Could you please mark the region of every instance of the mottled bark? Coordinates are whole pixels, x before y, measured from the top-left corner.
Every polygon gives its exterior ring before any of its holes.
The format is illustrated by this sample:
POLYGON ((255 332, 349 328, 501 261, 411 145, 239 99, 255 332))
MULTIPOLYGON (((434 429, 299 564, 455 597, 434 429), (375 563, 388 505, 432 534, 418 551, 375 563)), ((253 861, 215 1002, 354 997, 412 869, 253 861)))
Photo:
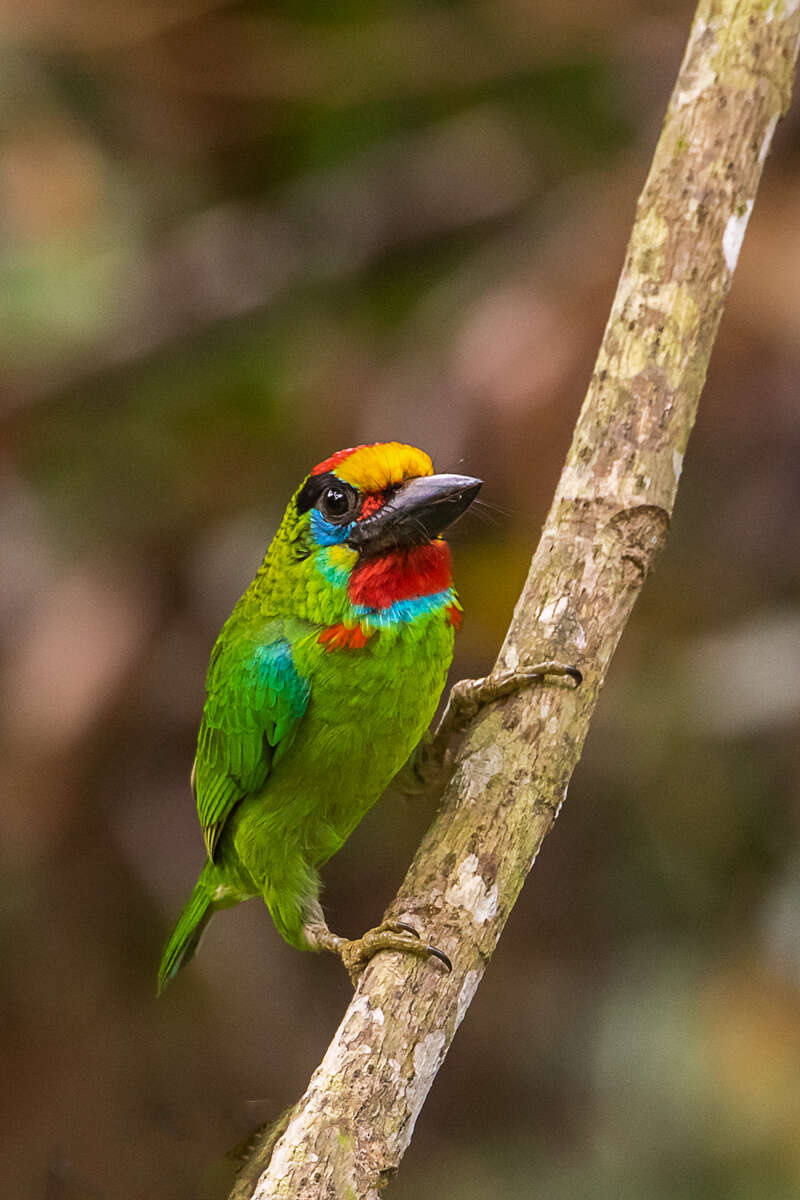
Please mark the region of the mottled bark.
POLYGON ((800 0, 701 0, 637 214, 610 319, 549 516, 497 663, 501 668, 551 658, 580 665, 586 677, 580 690, 558 681, 529 689, 484 711, 468 732, 437 815, 389 912, 413 921, 453 959, 453 974, 406 956, 382 953, 367 968, 340 1027, 255 1186, 242 1180, 234 1196, 372 1199, 399 1166, 425 1097, 487 965, 512 906, 565 797, 610 659, 654 559, 665 542, 683 459, 714 339, 775 125, 789 102, 800 33, 800 0))

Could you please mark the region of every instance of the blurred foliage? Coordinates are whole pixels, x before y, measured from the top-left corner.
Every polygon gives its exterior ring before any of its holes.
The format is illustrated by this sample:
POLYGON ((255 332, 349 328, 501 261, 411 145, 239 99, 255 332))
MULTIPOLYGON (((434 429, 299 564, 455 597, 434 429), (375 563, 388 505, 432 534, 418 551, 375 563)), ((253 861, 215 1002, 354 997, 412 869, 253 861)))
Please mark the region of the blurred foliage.
MULTIPOLYGON (((635 204, 688 29, 692 8, 646 0, 565 6, 531 0, 281 3, 8 0, 0 17, 0 394, 3 416, 0 647, 3 662, 0 1048, 3 1194, 55 1200, 117 1196, 217 1200, 231 1178, 225 1150, 298 1096, 338 1022, 349 988, 340 966, 284 947, 258 903, 217 918, 192 969, 156 1004, 153 980, 161 942, 203 858, 187 784, 209 646, 257 564, 290 492, 314 462, 348 443, 397 437, 426 447, 443 470, 463 467, 486 478, 486 504, 453 532, 457 577, 467 613, 453 673, 484 673, 507 625, 565 450, 607 314, 635 204)), ((800 131, 796 106, 780 129, 742 255, 685 470, 669 546, 627 630, 569 798, 427 1105, 392 1196, 787 1200, 800 1192, 800 742, 800 425, 797 414, 800 331, 800 131)), ((423 806, 386 799, 326 870, 326 906, 333 927, 355 934, 378 918, 431 815, 423 806)))

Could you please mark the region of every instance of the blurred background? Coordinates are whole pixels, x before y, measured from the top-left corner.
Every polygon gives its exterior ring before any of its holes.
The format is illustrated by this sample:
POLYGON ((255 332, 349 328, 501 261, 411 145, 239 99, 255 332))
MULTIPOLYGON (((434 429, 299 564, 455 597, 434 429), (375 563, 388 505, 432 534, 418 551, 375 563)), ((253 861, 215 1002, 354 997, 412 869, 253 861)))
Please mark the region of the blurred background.
MULTIPOLYGON (((0 1129, 0 1192, 34 1200, 222 1200, 232 1179, 226 1150, 299 1096, 339 1021, 350 992, 340 964, 284 946, 258 901, 217 917, 196 960, 157 1003, 153 983, 161 946, 204 858, 187 783, 208 655, 218 628, 257 566, 291 492, 314 463, 345 444, 401 438, 429 449, 438 467, 482 475, 490 511, 468 515, 452 538, 465 615, 453 676, 486 672, 503 636, 562 463, 608 313, 633 213, 688 32, 693 6, 659 0, 260 3, 202 0, 6 0, 0 11, 0 280, 2 733, 0 743, 0 1129)), ((392 1195, 397 1200, 548 1196, 549 1200, 779 1200, 800 1195, 800 108, 778 127, 687 457, 670 542, 625 634, 566 805, 428 1101, 392 1195)), ((377 807, 325 872, 327 914, 335 929, 355 935, 375 921, 399 884, 431 809, 396 800, 377 807)))

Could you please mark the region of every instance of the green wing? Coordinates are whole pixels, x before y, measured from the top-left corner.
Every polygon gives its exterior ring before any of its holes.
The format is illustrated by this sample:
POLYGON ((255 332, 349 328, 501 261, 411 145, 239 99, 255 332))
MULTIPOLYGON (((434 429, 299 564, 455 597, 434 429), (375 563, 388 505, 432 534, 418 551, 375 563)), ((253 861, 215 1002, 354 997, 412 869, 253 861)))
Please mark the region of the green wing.
POLYGON ((207 678, 207 693, 192 776, 196 797, 198 814, 209 856, 213 858, 215 847, 229 814, 240 800, 263 786, 273 764, 290 748, 309 699, 309 685, 296 671, 289 642, 281 637, 263 644, 248 639, 225 641, 222 635, 213 650, 207 678))

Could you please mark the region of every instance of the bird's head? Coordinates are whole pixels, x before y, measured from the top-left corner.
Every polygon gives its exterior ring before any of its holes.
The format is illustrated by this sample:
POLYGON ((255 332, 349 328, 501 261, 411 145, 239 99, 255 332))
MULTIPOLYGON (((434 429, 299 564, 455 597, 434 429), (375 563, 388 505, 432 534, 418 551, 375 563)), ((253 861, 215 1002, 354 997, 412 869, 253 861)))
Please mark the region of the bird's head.
POLYGON ((478 478, 452 474, 434 474, 430 457, 419 449, 392 441, 346 449, 317 464, 290 501, 278 538, 290 562, 323 578, 357 617, 368 611, 386 611, 399 601, 440 593, 450 587, 450 555, 441 534, 467 509, 482 485, 478 478))
POLYGON ((317 547, 344 546, 364 558, 428 544, 457 519, 472 502, 481 486, 481 481, 472 477, 449 474, 434 475, 430 456, 416 448, 398 443, 385 443, 358 447, 342 451, 316 466, 297 493, 295 500, 299 523, 306 518, 308 534, 317 547))

